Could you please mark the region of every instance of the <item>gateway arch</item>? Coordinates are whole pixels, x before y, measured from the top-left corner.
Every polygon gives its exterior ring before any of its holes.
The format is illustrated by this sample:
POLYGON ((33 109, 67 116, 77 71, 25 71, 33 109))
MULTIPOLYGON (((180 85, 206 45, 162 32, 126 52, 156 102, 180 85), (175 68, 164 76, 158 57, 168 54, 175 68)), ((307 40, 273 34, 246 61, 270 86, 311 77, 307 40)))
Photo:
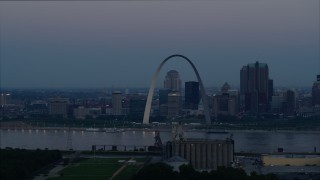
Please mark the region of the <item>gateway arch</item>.
POLYGON ((154 91, 154 90, 160 71, 165 63, 172 58, 178 57, 183 59, 187 61, 192 67, 197 77, 200 87, 200 91, 204 108, 204 112, 206 121, 206 124, 211 124, 210 116, 209 112, 208 101, 203 84, 203 83, 197 70, 191 60, 184 56, 179 54, 176 54, 172 55, 163 60, 161 64, 158 67, 154 75, 153 76, 149 90, 146 104, 145 109, 143 121, 143 124, 149 124, 149 119, 150 115, 151 107, 154 91))

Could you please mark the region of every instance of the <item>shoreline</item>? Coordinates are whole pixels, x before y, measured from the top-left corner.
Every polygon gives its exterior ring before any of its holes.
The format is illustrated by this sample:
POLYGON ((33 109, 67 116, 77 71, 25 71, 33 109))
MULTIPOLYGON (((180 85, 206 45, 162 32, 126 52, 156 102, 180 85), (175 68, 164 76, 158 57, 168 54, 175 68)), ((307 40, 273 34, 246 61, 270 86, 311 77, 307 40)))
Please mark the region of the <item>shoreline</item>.
MULTIPOLYGON (((204 133, 208 132, 217 133, 229 133, 246 132, 251 133, 249 132, 256 133, 270 132, 277 133, 305 133, 320 134, 320 131, 314 130, 272 130, 252 129, 186 129, 185 132, 200 132, 204 133)), ((28 130, 46 130, 61 131, 65 131, 69 130, 69 127, 44 127, 24 126, 1 126, 0 129, 2 131, 28 130)), ((141 131, 152 132, 157 130, 161 132, 171 132, 171 127, 160 127, 158 128, 115 128, 118 129, 123 129, 126 131, 141 131)), ((112 128, 96 128, 97 130, 95 131, 87 130, 91 128, 90 127, 84 128, 74 127, 70 127, 70 130, 75 131, 97 132, 106 132, 106 129, 114 129, 112 128)))
MULTIPOLYGON (((0 122, 0 130, 55 130, 57 131, 62 130, 66 131, 70 129, 70 130, 75 131, 98 132, 106 132, 106 130, 111 130, 115 128, 119 130, 119 129, 123 129, 126 131, 143 131, 152 132, 157 130, 161 132, 172 132, 172 125, 161 125, 155 126, 139 127, 104 127, 106 128, 98 127, 76 127, 58 126, 60 125, 54 126, 35 126, 25 123, 21 121, 14 121, 12 122, 0 122)), ((320 130, 316 129, 317 130, 300 129, 302 130, 284 129, 268 129, 270 128, 262 129, 256 129, 252 128, 244 129, 239 129, 229 128, 231 129, 220 127, 204 128, 199 129, 199 125, 184 125, 183 128, 186 132, 199 132, 206 133, 204 132, 219 133, 227 133, 248 132, 252 132, 261 133, 265 132, 282 133, 316 133, 316 134, 320 133, 320 130)))

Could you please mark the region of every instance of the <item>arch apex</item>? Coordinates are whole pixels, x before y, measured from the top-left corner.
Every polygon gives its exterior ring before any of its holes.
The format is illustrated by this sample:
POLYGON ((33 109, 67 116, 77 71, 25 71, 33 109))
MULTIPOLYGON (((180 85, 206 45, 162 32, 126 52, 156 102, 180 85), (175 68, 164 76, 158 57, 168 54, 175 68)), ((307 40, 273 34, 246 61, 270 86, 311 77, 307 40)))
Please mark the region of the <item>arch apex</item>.
POLYGON ((173 54, 164 59, 158 67, 154 75, 153 76, 150 86, 147 98, 147 100, 144 113, 143 124, 149 124, 150 113, 151 109, 152 100, 156 83, 157 80, 160 72, 163 66, 166 62, 172 58, 177 57, 179 57, 187 61, 192 67, 195 73, 199 83, 200 87, 200 91, 204 107, 205 118, 206 120, 206 124, 211 124, 210 113, 209 114, 208 100, 205 91, 203 83, 199 74, 195 66, 190 59, 189 60, 186 56, 179 54, 173 54))

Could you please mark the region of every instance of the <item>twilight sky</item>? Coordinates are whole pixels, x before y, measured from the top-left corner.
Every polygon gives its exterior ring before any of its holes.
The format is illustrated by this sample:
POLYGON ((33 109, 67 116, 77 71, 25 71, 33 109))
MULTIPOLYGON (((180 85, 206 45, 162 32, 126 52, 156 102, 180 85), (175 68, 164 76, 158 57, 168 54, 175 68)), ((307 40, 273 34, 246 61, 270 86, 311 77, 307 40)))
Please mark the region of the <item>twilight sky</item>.
MULTIPOLYGON (((228 0, 224 1, 210 0, 208 1, 178 1, 174 2, 162 1, 93 1, 62 1, 26 2, 22 1, 8 2, 0 1, 1 87, 113 87, 145 87, 149 85, 154 72, 163 59, 172 54, 178 53, 189 57, 195 64, 201 76, 205 86, 222 86, 225 81, 234 86, 239 86, 240 82, 239 71, 243 65, 257 61, 269 64, 270 76, 274 80, 275 86, 311 86, 320 70, 319 5, 319 0, 242 0, 238 1, 228 0)), ((187 63, 179 59, 172 59, 163 69, 158 80, 158 87, 161 86, 166 72, 172 69, 178 70, 183 81, 195 80, 195 75, 187 63)))

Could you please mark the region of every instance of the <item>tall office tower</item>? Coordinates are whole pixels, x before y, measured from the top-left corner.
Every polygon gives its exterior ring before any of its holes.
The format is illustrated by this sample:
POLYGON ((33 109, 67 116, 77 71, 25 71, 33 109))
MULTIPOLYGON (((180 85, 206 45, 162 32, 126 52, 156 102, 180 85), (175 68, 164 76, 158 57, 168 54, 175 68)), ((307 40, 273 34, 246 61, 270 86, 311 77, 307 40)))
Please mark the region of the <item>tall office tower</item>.
POLYGON ((167 74, 164 81, 164 88, 166 89, 170 89, 172 91, 176 91, 181 92, 181 80, 178 72, 174 70, 170 70, 167 74))
POLYGON ((8 94, 2 93, 0 96, 0 103, 1 107, 8 105, 10 100, 10 94, 8 94))
POLYGON ((277 93, 278 94, 274 94, 272 97, 272 100, 270 104, 271 104, 270 107, 271 107, 270 110, 274 113, 283 113, 283 105, 285 104, 286 100, 283 93, 277 93))
POLYGON ((168 113, 167 117, 170 118, 178 116, 180 112, 181 106, 181 98, 180 93, 176 92, 172 92, 168 94, 168 113))
POLYGON ((51 115, 55 115, 62 116, 64 118, 68 117, 67 116, 67 108, 69 101, 67 98, 50 98, 48 99, 49 105, 49 114, 51 115))
POLYGON ((194 110, 198 109, 198 105, 200 100, 199 91, 199 83, 194 81, 188 81, 190 82, 185 82, 185 108, 188 109, 194 109, 194 110))
POLYGON ((287 90, 285 93, 285 102, 283 104, 284 107, 283 108, 285 114, 288 115, 294 115, 296 106, 296 101, 295 92, 291 90, 287 90))
POLYGON ((240 72, 240 85, 241 99, 243 102, 245 112, 246 111, 257 115, 261 113, 267 112, 267 110, 269 106, 269 98, 270 100, 269 93, 270 89, 269 88, 269 72, 268 65, 264 63, 263 63, 255 62, 257 63, 252 63, 242 67, 241 71, 240 72))
POLYGON ((271 79, 269 79, 268 86, 268 90, 269 102, 272 101, 272 97, 274 93, 273 82, 273 80, 271 79))
POLYGON ((73 112, 74 117, 77 119, 85 119, 88 114, 89 116, 89 109, 86 108, 82 106, 75 108, 73 112))
POLYGON ((159 107, 160 115, 163 116, 167 116, 168 112, 168 94, 172 91, 168 89, 160 89, 159 92, 159 107))
POLYGON ((320 105, 320 75, 317 75, 317 80, 318 81, 314 82, 312 89, 312 102, 313 106, 320 105))
POLYGON ((131 97, 130 102, 130 107, 129 114, 140 118, 141 119, 142 119, 144 112, 146 104, 147 98, 146 96, 142 95, 135 95, 131 97))
POLYGON ((172 91, 168 89, 160 89, 159 92, 159 105, 166 104, 168 103, 168 94, 172 91))
POLYGON ((115 115, 122 115, 122 93, 120 91, 116 91, 112 93, 112 114, 115 115))

